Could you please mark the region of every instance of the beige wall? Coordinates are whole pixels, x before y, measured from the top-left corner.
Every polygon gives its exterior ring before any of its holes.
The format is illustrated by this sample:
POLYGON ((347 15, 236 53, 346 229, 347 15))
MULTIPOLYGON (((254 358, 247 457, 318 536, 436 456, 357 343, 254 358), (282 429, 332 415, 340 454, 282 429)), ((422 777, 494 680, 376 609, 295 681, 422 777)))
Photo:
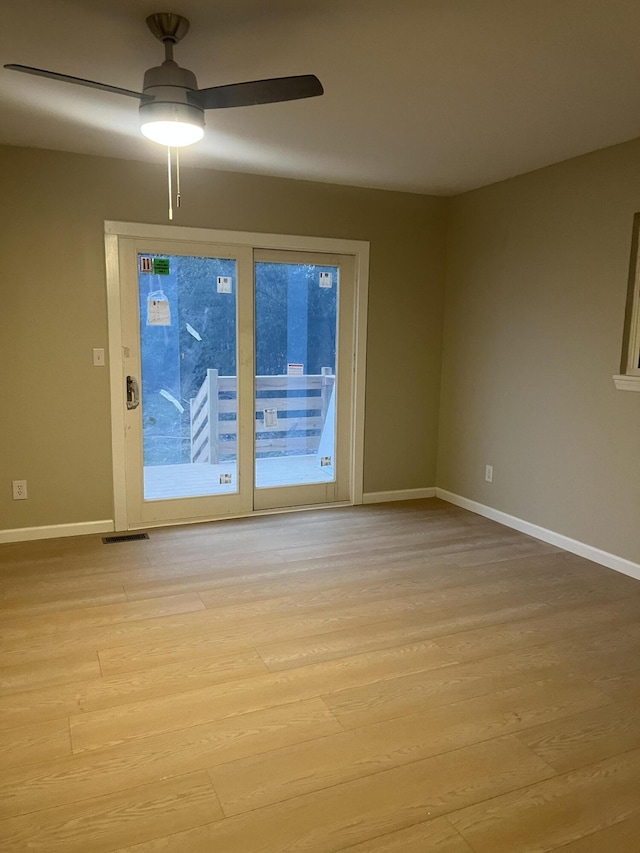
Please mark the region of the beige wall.
MULTIPOLYGON (((37 150, 0 147, 0 306, 0 529, 112 519, 109 392, 107 370, 92 368, 92 348, 107 345, 103 228, 104 219, 166 224, 164 168, 145 164, 37 150), (11 501, 10 480, 28 479, 28 501, 11 501)), ((431 197, 209 171, 184 170, 183 181, 184 206, 175 224, 216 228, 370 240, 371 246, 370 300, 366 397, 365 492, 434 486, 441 347, 445 201, 431 197)))
POLYGON ((640 141, 634 141, 461 196, 450 202, 438 482, 440 487, 636 562, 640 562, 640 393, 616 391, 611 376, 619 370, 633 214, 640 209, 640 141), (485 463, 494 465, 494 484, 484 483, 485 463))
MULTIPOLYGON (((640 209, 640 139, 446 201, 420 196, 208 171, 186 171, 184 178, 185 205, 178 224, 217 228, 364 239, 372 242, 365 445, 365 492, 435 486, 440 360, 443 355, 438 486, 631 560, 640 562, 640 467, 637 448, 640 423, 640 394, 616 391, 610 376, 618 372, 633 214, 640 209), (448 213, 446 312, 442 345, 442 297, 445 209, 448 213), (494 484, 484 483, 484 464, 494 464, 494 484)), ((103 242, 104 219, 166 224, 163 168, 145 164, 26 149, 0 148, 0 256, 2 260, 0 286, 0 529, 112 518, 108 371, 91 367, 91 349, 107 343, 103 242), (28 479, 29 501, 11 501, 10 480, 28 479)))

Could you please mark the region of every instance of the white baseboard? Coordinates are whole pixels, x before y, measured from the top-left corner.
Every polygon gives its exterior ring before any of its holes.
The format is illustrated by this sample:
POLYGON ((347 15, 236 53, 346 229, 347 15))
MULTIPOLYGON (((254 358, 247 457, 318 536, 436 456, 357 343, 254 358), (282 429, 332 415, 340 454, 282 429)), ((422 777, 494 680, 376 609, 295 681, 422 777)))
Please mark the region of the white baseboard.
POLYGON ((436 497, 436 487, 420 488, 402 490, 396 490, 377 492, 363 493, 363 503, 365 504, 395 501, 403 501, 436 497))
POLYGON ((631 561, 526 521, 490 507, 439 488, 436 488, 436 496, 448 502, 553 545, 567 551, 634 578, 640 580, 640 565, 631 561))
POLYGON ((96 521, 23 528, 0 530, 0 543, 6 543, 76 536, 91 534, 112 533, 115 529, 114 522, 109 520, 96 521))

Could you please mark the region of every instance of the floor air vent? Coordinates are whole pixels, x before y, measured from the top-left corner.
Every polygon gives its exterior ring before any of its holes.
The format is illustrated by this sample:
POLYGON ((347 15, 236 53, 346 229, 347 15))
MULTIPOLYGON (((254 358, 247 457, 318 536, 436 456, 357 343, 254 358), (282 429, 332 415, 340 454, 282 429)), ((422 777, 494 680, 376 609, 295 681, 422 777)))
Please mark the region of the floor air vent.
POLYGON ((104 544, 109 544, 121 542, 125 542, 149 539, 149 533, 135 533, 133 534, 126 534, 103 537, 102 540, 104 544))

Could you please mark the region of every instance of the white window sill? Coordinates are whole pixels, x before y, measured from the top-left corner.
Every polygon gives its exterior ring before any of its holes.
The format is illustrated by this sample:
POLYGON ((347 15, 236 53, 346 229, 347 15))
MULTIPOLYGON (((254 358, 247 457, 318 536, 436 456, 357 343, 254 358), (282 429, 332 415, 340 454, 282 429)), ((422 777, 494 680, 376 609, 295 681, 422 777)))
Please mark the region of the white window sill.
POLYGON ((627 391, 635 391, 640 392, 640 375, 614 375, 613 379, 617 389, 627 391))

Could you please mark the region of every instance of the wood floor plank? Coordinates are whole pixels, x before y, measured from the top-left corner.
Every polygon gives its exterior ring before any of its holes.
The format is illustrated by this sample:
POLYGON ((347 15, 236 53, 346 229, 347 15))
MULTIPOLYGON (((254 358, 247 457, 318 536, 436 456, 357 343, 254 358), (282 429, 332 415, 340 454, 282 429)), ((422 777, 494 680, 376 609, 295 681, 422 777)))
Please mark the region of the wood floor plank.
POLYGON ((105 853, 122 846, 146 841, 164 834, 202 825, 222 818, 222 813, 206 774, 200 773, 158 782, 150 785, 106 795, 60 807, 56 807, 0 821, 0 839, 4 853, 22 853, 26 850, 35 853, 105 853))
POLYGON ((129 622, 136 622, 177 613, 185 613, 203 609, 203 603, 196 593, 186 593, 163 598, 90 607, 63 613, 44 613, 26 619, 23 614, 13 617, 4 616, 0 632, 3 642, 21 641, 34 635, 41 636, 59 635, 60 633, 85 632, 97 628, 129 622))
POLYGON ((635 623, 625 626, 624 630, 631 634, 633 636, 640 639, 640 622, 635 622, 635 623))
POLYGON ((91 589, 85 592, 81 591, 35 591, 31 589, 28 593, 0 599, 0 613, 4 617, 15 617, 20 615, 28 617, 38 614, 67 612, 90 607, 95 607, 113 604, 122 604, 128 601, 122 584, 111 584, 108 591, 101 591, 97 589, 91 589))
POLYGON ((92 678, 99 678, 101 673, 97 652, 88 651, 62 657, 51 657, 45 660, 9 667, 0 667, 0 696, 18 692, 22 692, 48 686, 80 681, 92 678))
POLYGON ((119 578, 125 588, 129 600, 135 600, 170 594, 191 589, 223 587, 249 581, 254 578, 265 577, 272 573, 277 577, 288 573, 285 560, 282 554, 276 549, 266 551, 259 558, 240 549, 235 553, 222 557, 212 556, 210 547, 208 553, 204 550, 196 555, 196 559, 176 561, 165 564, 155 564, 148 570, 122 569, 119 578))
POLYGON ((469 513, 456 514, 451 507, 430 512, 424 501, 412 511, 406 501, 400 513, 395 513, 389 506, 374 517, 374 510, 370 506, 363 513, 359 507, 341 508, 336 511, 325 510, 321 518, 313 514, 280 516, 276 526, 269 520, 263 523, 259 517, 253 518, 250 526, 243 520, 218 521, 216 525, 215 548, 212 553, 207 531, 189 526, 172 528, 170 536, 163 536, 159 530, 144 545, 152 569, 171 563, 189 562, 189 558, 206 555, 225 566, 239 552, 255 562, 257 557, 269 559, 274 550, 280 549, 280 557, 292 563, 302 559, 317 559, 319 544, 328 543, 334 553, 339 553, 340 547, 345 546, 349 549, 366 535, 372 552, 388 548, 391 541, 395 552, 398 538, 408 533, 407 521, 413 522, 411 533, 420 544, 442 542, 449 547, 467 539, 474 539, 471 548, 487 540, 509 542, 518 541, 518 534, 485 520, 479 522, 469 513), (305 542, 311 543, 311 548, 305 551, 305 542), (421 523, 428 517, 428 527, 421 523))
POLYGON ((7 730, 0 730, 0 768, 6 769, 12 767, 30 764, 47 762, 71 755, 71 747, 68 718, 63 718, 42 723, 29 724, 7 730))
POLYGON ((521 620, 513 620, 499 626, 493 625, 458 633, 453 633, 436 640, 441 646, 459 660, 474 660, 541 643, 573 638, 589 640, 594 635, 594 626, 606 631, 619 627, 627 621, 632 624, 640 611, 640 589, 621 601, 613 601, 589 605, 579 608, 572 608, 570 613, 562 611, 537 615, 521 620))
POLYGON ((449 815, 449 819, 477 853, 544 853, 615 824, 640 813, 640 753, 636 750, 527 787, 515 792, 496 797, 487 803, 480 803, 449 815))
POLYGON ((556 554, 521 558, 517 560, 494 562, 472 567, 460 567, 452 557, 445 561, 431 560, 420 546, 409 549, 369 553, 363 558, 358 554, 338 557, 329 561, 307 560, 286 564, 280 573, 272 571, 256 577, 242 577, 235 583, 217 584, 216 588, 203 588, 202 599, 208 607, 223 606, 298 594, 338 586, 343 589, 357 587, 360 591, 373 581, 390 581, 389 589, 395 594, 403 594, 402 583, 412 584, 408 590, 428 588, 432 590, 476 584, 513 576, 516 562, 520 571, 526 572, 527 581, 538 580, 542 583, 549 574, 558 575, 558 562, 564 566, 563 576, 585 576, 582 567, 556 554), (399 584, 398 592, 393 592, 393 584, 399 584))
POLYGON ((421 672, 436 667, 448 667, 452 659, 432 642, 425 642, 352 657, 335 663, 325 663, 279 673, 271 673, 215 686, 94 712, 71 716, 70 723, 73 751, 79 752, 182 728, 186 725, 195 725, 238 714, 317 697, 332 687, 370 683, 402 673, 421 672))
POLYGON ((332 693, 323 694, 323 699, 345 728, 354 728, 410 714, 416 708, 437 707, 556 676, 569 676, 568 670, 560 665, 558 656, 542 647, 446 667, 441 670, 425 671, 394 677, 374 683, 340 690, 336 684, 332 693))
MULTIPOLYGON (((165 624, 162 631, 155 631, 153 638, 100 647, 100 657, 105 673, 123 673, 226 649, 240 649, 249 644, 256 645, 322 635, 337 630, 351 631, 363 626, 372 626, 395 617, 414 615, 424 623, 423 600, 414 596, 405 596, 375 603, 375 607, 365 604, 329 608, 318 612, 253 620, 249 628, 245 622, 221 627, 215 621, 216 611, 206 611, 200 619, 191 621, 190 630, 181 623, 165 624)), ((524 606, 529 613, 543 606, 531 601, 514 605, 512 596, 508 595, 493 604, 503 612, 507 607, 504 619, 513 614, 515 606, 520 614, 524 606)), ((475 604, 465 611, 474 624, 487 622, 486 606, 475 604)), ((348 648, 344 657, 354 653, 348 648)))
MULTIPOLYGON (((258 644, 256 649, 270 671, 278 671, 321 662, 336 660, 353 655, 384 649, 412 642, 426 641, 438 633, 434 628, 433 620, 428 620, 421 614, 420 616, 370 624, 311 636, 302 636, 276 643, 258 644)), ((460 617, 459 611, 450 615, 450 620, 457 624, 460 617)))
MULTIPOLYGON (((122 580, 130 600, 155 596, 190 589, 218 589, 222 591, 235 587, 248 588, 249 596, 253 585, 271 584, 275 590, 281 583, 301 575, 318 576, 325 572, 342 571, 343 578, 348 578, 352 569, 358 566, 358 556, 352 553, 335 555, 320 559, 316 555, 296 560, 287 560, 284 553, 276 549, 260 554, 259 561, 253 556, 235 553, 221 560, 209 557, 191 562, 182 562, 177 565, 172 564, 161 570, 155 566, 153 579, 140 579, 139 573, 122 574, 122 580)), ((385 546, 375 549, 367 548, 366 564, 372 567, 381 566, 383 571, 398 571, 402 565, 419 558, 423 565, 431 562, 420 545, 400 550, 394 547, 385 546)), ((447 564, 456 567, 453 562, 447 564)))
POLYGON ((559 553, 559 548, 523 535, 520 539, 515 539, 507 544, 499 544, 494 547, 480 548, 475 547, 469 548, 464 551, 456 551, 456 564, 467 566, 476 566, 486 563, 513 559, 517 557, 534 555, 559 553))
MULTIPOLYGON (((305 632, 306 614, 310 611, 318 611, 319 630, 325 627, 326 622, 340 617, 334 615, 334 610, 343 611, 349 606, 340 598, 339 590, 331 589, 313 598, 290 596, 217 609, 212 612, 205 611, 199 597, 193 593, 161 599, 130 603, 131 615, 142 612, 138 608, 144 606, 148 609, 137 619, 129 619, 121 604, 116 612, 110 607, 104 618, 107 624, 97 624, 101 614, 90 614, 92 645, 105 648, 121 647, 134 641, 166 635, 171 645, 176 633, 190 636, 194 628, 216 632, 219 644, 225 640, 221 630, 225 625, 230 632, 226 647, 237 647, 239 635, 246 643, 248 623, 255 634, 260 620, 264 620, 265 636, 269 636, 274 619, 291 619, 298 611, 305 619, 298 630, 305 632), (198 618, 192 619, 190 612, 201 611, 198 618), (166 605, 170 615, 161 612, 166 605)), ((6 640, 0 653, 0 665, 15 665, 47 657, 50 645, 47 633, 28 636, 17 636, 6 640)), ((436 609, 438 605, 428 593, 422 596, 406 595, 386 601, 382 590, 376 587, 369 596, 378 602, 375 615, 370 612, 370 602, 354 604, 356 612, 362 619, 375 620, 387 607, 396 612, 411 609, 436 609)), ((56 634, 56 644, 59 654, 71 653, 83 649, 90 640, 87 632, 79 626, 64 629, 53 626, 50 630, 56 634)), ((479 589, 469 594, 474 598, 481 597, 496 591, 492 589, 486 592, 479 589)), ((25 634, 19 623, 14 626, 14 632, 25 634)), ((450 599, 457 598, 449 592, 450 599)), ((127 649, 125 658, 130 659, 127 649)))
POLYGON ((217 608, 216 614, 221 621, 253 620, 265 616, 292 615, 296 612, 311 612, 337 606, 343 607, 363 602, 370 603, 411 596, 421 602, 425 611, 442 609, 465 602, 470 603, 491 596, 512 591, 521 593, 538 590, 548 596, 550 587, 556 587, 561 591, 569 587, 575 588, 576 581, 573 577, 558 575, 546 576, 543 582, 534 574, 516 578, 511 577, 494 579, 490 582, 465 582, 440 585, 432 580, 428 573, 333 586, 326 586, 300 594, 287 594, 283 596, 256 599, 247 603, 239 603, 219 607, 216 598, 218 592, 203 591, 200 596, 205 603, 213 603, 217 608))
MULTIPOLYGON (((308 557, 311 550, 317 559, 350 554, 357 555, 361 550, 362 532, 355 527, 335 525, 329 537, 325 526, 315 524, 294 532, 289 540, 283 541, 281 532, 273 528, 262 531, 250 539, 245 535, 238 536, 237 528, 226 537, 223 531, 216 535, 215 558, 221 562, 240 552, 244 558, 260 562, 269 558, 274 549, 280 552, 280 558, 292 563, 308 557), (316 533, 312 527, 319 527, 316 533)), ((467 529, 458 533, 450 528, 448 536, 434 537, 430 531, 416 524, 409 532, 405 525, 396 523, 375 528, 368 526, 367 535, 370 549, 420 547, 426 556, 450 555, 466 551, 502 547, 504 558, 552 552, 553 547, 534 540, 522 542, 528 538, 504 529, 467 529)), ((147 553, 155 569, 177 563, 185 564, 202 558, 205 552, 202 546, 189 540, 185 542, 169 543, 166 548, 145 544, 147 553)))
MULTIPOLYGON (((522 540, 527 538, 508 532, 482 530, 471 535, 467 533, 459 537, 454 536, 445 540, 430 541, 429 532, 424 529, 415 528, 409 531, 399 526, 395 531, 370 529, 367 535, 372 548, 394 545, 398 548, 421 546, 425 555, 435 559, 468 551, 479 551, 501 548, 500 556, 505 560, 520 556, 550 553, 554 547, 531 539, 531 543, 523 544, 522 540)), ((314 539, 307 537, 286 548, 282 547, 281 540, 274 539, 285 559, 296 561, 307 555, 311 547, 317 557, 327 557, 350 553, 356 555, 362 551, 362 535, 353 535, 342 540, 326 535, 326 531, 314 539)), ((485 562, 494 561, 490 556, 485 562)))
MULTIPOLYGON (((542 611, 559 610, 593 603, 601 598, 598 592, 569 578, 551 592, 545 588, 535 589, 517 581, 507 584, 475 585, 467 595, 458 594, 459 588, 440 592, 376 598, 372 601, 349 605, 333 594, 335 603, 327 607, 308 610, 300 603, 291 613, 282 599, 267 606, 284 608, 280 614, 260 615, 253 610, 253 605, 202 611, 191 617, 176 616, 119 626, 117 633, 112 629, 94 635, 104 672, 125 672, 222 650, 243 648, 300 637, 307 637, 413 616, 424 618, 426 624, 439 625, 432 635, 442 635, 447 629, 435 621, 439 619, 451 626, 454 619, 459 618, 459 627, 465 624, 478 625, 524 617, 542 611)), ((30 652, 21 648, 15 650, 15 655, 42 654, 42 647, 30 652)))
POLYGON ((271 578, 256 582, 203 590, 200 596, 207 607, 212 608, 245 603, 249 601, 263 601, 278 597, 303 595, 334 588, 361 592, 375 582, 383 582, 390 593, 402 595, 412 592, 436 587, 442 576, 442 584, 454 586, 464 584, 464 578, 457 580, 455 572, 448 565, 430 566, 428 576, 420 573, 419 569, 424 568, 425 560, 423 555, 418 555, 412 560, 393 561, 386 558, 382 565, 370 566, 365 560, 361 564, 352 557, 339 561, 345 564, 350 563, 347 575, 344 566, 317 571, 305 571, 284 574, 277 578, 271 578))
MULTIPOLYGON (((409 595, 355 604, 338 604, 305 612, 303 607, 295 607, 293 612, 286 612, 276 615, 259 616, 250 610, 232 608, 232 614, 225 609, 201 612, 191 621, 190 630, 185 629, 184 620, 164 620, 150 640, 144 638, 134 643, 116 643, 101 651, 101 662, 108 671, 124 672, 163 662, 191 657, 199 652, 206 653, 215 647, 219 650, 226 648, 233 649, 275 641, 326 633, 335 630, 374 624, 400 616, 434 614, 430 619, 435 619, 438 611, 430 595, 409 595)), ((498 593, 491 601, 496 607, 521 606, 533 610, 546 604, 533 600, 524 592, 521 596, 510 593, 498 593)), ((483 608, 478 601, 469 607, 477 620, 483 608)), ((577 593, 573 590, 565 594, 574 600, 577 593)), ((562 593, 558 593, 557 600, 564 599, 562 593)))
POLYGON ((559 772, 576 769, 594 762, 608 758, 624 752, 640 748, 640 708, 636 701, 625 703, 611 703, 599 708, 586 711, 569 720, 556 719, 531 728, 519 735, 520 740, 559 772))
MULTIPOLYGON (((209 607, 222 606, 281 595, 284 588, 292 589, 297 585, 301 590, 305 584, 288 583, 292 577, 308 574, 314 576, 324 571, 340 574, 340 565, 343 573, 353 567, 353 557, 343 557, 328 560, 314 560, 312 565, 295 563, 287 564, 284 560, 270 566, 241 564, 236 574, 219 573, 209 564, 200 564, 200 571, 184 576, 171 572, 168 577, 151 581, 125 581, 124 585, 128 600, 138 600, 185 591, 209 592, 209 607), (258 587, 271 586, 271 595, 260 596, 258 587)), ((401 556, 395 564, 389 557, 379 561, 384 565, 377 571, 372 563, 370 578, 375 576, 388 577, 400 571, 397 565, 406 565, 410 562, 401 556)))
POLYGON ((123 592, 122 583, 118 573, 101 571, 95 568, 87 572, 79 577, 73 572, 68 572, 66 564, 60 563, 49 567, 46 571, 36 575, 26 567, 14 576, 6 573, 5 568, 0 559, 0 602, 8 605, 14 600, 29 596, 35 599, 58 596, 90 594, 94 590, 98 599, 103 594, 123 592))
POLYGON ((445 814, 468 803, 486 799, 547 777, 552 770, 511 738, 502 738, 403 766, 231 818, 190 833, 176 834, 156 842, 129 849, 126 853, 175 853, 187 850, 191 853, 211 853, 214 849, 229 853, 331 853, 445 814))
POLYGON ((338 853, 473 853, 472 849, 468 844, 451 825, 446 818, 437 818, 434 820, 419 824, 343 849, 338 853))
POLYGON ((250 755, 260 755, 295 743, 326 736, 341 730, 339 725, 319 698, 233 717, 156 736, 93 752, 71 755, 67 737, 68 757, 23 767, 5 768, 0 771, 0 817, 4 818, 39 810, 45 805, 58 806, 202 770, 250 755))
POLYGON ((557 650, 566 660, 573 654, 575 658, 573 662, 574 668, 582 673, 602 691, 619 701, 627 701, 640 697, 640 648, 638 640, 623 630, 614 636, 610 635, 599 636, 595 642, 581 649, 563 647, 557 650), (625 634, 630 638, 630 642, 624 640, 625 634))
MULTIPOLYGON (((485 551, 490 555, 479 562, 496 562, 492 555, 500 549, 500 559, 510 559, 521 556, 550 553, 554 548, 543 543, 530 540, 530 544, 523 544, 525 537, 514 535, 512 531, 489 530, 489 529, 469 531, 443 539, 437 538, 433 540, 429 532, 424 529, 415 528, 410 531, 399 526, 394 530, 379 530, 370 529, 368 535, 371 546, 375 548, 392 544, 399 548, 421 546, 425 555, 434 559, 450 556, 457 562, 456 554, 463 554, 468 551, 479 552, 485 551)), ((362 549, 362 536, 357 535, 342 541, 335 542, 322 535, 315 541, 308 541, 317 556, 329 557, 336 554, 360 553, 362 549)), ((297 560, 308 551, 308 544, 304 543, 291 546, 283 553, 286 559, 297 560)))
POLYGON ((0 724, 6 728, 27 722, 38 722, 88 711, 105 709, 162 696, 168 696, 209 686, 265 673, 268 669, 255 650, 249 648, 229 654, 213 654, 122 675, 112 675, 15 694, 0 696, 0 724))
POLYGON ((635 699, 637 702, 640 697, 640 662, 628 660, 625 664, 619 664, 606 672, 588 676, 593 684, 616 701, 625 702, 635 699))
POLYGON ((635 638, 626 631, 604 627, 599 631, 594 633, 589 637, 553 639, 552 646, 560 656, 578 666, 588 675, 595 674, 596 676, 609 669, 612 663, 623 662, 630 657, 632 660, 640 658, 640 638, 635 638))
POLYGON ((227 816, 284 800, 387 769, 524 729, 544 720, 555 720, 587 708, 598 707, 609 700, 583 680, 562 676, 431 709, 424 709, 418 714, 347 731, 277 750, 268 756, 251 756, 217 766, 210 771, 214 787, 227 816))
MULTIPOLYGON (((98 649, 123 648, 136 643, 153 642, 158 638, 166 639, 170 645, 175 639, 187 638, 191 635, 215 630, 215 614, 207 611, 203 604, 198 608, 194 599, 193 609, 167 615, 122 622, 93 628, 89 631, 78 630, 58 631, 55 635, 55 649, 60 656, 98 649)), ((3 643, 0 653, 0 666, 14 666, 47 659, 51 654, 51 635, 45 634, 3 643)), ((129 666, 128 670, 141 668, 138 666, 129 666)), ((246 638, 246 626, 242 627, 246 638)), ((245 641, 244 648, 250 644, 245 641)))
POLYGON ((640 849, 640 815, 636 815, 628 819, 618 822, 599 831, 554 849, 553 853, 603 853, 607 851, 614 853, 629 853, 640 849))
POLYGON ((58 552, 50 550, 49 540, 33 543, 29 543, 31 548, 27 547, 27 543, 4 543, 0 545, 0 554, 1 580, 17 575, 23 576, 31 567, 36 566, 43 570, 46 566, 53 570, 62 564, 62 555, 58 552))
POLYGON ((129 570, 138 569, 149 572, 151 565, 148 557, 140 547, 127 551, 127 543, 123 543, 126 549, 104 549, 100 541, 93 537, 87 537, 88 541, 84 543, 75 542, 67 546, 67 551, 53 558, 41 560, 36 559, 28 560, 21 564, 16 561, 11 565, 3 565, 2 577, 10 581, 12 575, 23 581, 28 579, 35 581, 58 577, 83 579, 96 575, 104 576, 111 572, 117 575, 125 563, 129 570))
POLYGON ((492 609, 486 603, 444 610, 425 619, 423 614, 320 634, 265 644, 257 644, 258 651, 271 670, 277 670, 399 644, 406 640, 433 639, 460 661, 492 656, 536 644, 550 643, 553 639, 577 636, 589 636, 595 624, 605 627, 624 624, 625 619, 636 619, 640 602, 640 589, 637 594, 620 601, 578 606, 565 610, 548 607, 542 609, 532 602, 530 607, 514 605, 492 609), (468 627, 467 631, 457 632, 460 627, 468 627))

